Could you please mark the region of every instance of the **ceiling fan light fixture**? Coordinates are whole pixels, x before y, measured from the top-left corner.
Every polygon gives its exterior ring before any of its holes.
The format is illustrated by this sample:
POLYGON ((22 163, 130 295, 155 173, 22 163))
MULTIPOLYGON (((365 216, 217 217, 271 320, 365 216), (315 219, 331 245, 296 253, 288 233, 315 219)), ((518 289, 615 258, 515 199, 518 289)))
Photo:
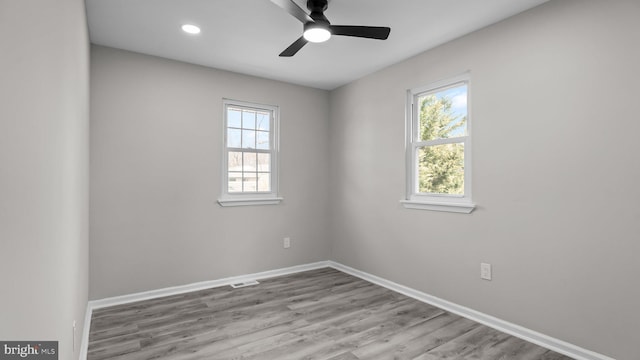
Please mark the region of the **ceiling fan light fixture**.
POLYGON ((192 35, 199 34, 201 31, 201 29, 197 26, 190 24, 183 24, 181 28, 183 31, 189 34, 194 34, 192 35))
POLYGON ((328 26, 323 26, 323 24, 311 23, 307 25, 306 24, 303 36, 307 41, 315 43, 319 43, 324 42, 330 39, 331 33, 328 28, 328 26))

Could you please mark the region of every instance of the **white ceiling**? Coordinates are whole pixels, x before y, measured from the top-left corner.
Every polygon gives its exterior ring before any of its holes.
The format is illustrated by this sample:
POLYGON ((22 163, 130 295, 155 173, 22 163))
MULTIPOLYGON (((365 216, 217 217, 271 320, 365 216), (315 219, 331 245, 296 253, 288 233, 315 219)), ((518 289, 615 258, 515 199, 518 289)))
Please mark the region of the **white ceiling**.
MULTIPOLYGON (((392 64, 548 1, 542 0, 331 0, 325 14, 333 25, 391 26, 390 38, 385 41, 338 36, 334 36, 327 43, 308 44, 292 58, 282 58, 277 55, 301 35, 302 23, 268 0, 86 0, 91 43, 277 80, 323 89, 333 89, 392 64), (187 35, 179 29, 185 22, 197 25, 203 30, 199 35, 187 35)), ((299 6, 306 10, 306 0, 294 0, 299 6)))

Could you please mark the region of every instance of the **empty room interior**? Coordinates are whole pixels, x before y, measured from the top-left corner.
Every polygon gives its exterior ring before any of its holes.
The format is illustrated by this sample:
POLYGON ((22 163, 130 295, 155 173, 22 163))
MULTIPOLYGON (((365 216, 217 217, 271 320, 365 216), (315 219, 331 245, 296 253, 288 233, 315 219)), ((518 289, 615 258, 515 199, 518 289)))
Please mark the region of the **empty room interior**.
POLYGON ((640 206, 640 153, 635 136, 640 134, 640 3, 636 0, 523 0, 511 1, 373 0, 187 0, 0 0, 0 311, 0 359, 27 343, 55 342, 57 359, 127 360, 152 359, 527 359, 640 360, 640 206), (328 32, 326 43, 307 36, 307 29, 328 32))

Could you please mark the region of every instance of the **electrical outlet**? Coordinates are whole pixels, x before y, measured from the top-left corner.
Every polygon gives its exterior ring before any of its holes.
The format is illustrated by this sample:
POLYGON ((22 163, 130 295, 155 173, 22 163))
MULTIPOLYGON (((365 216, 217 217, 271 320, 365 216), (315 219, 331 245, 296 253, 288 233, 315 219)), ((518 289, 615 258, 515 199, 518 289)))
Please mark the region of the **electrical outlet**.
POLYGON ((283 247, 286 248, 290 248, 291 244, 291 241, 289 237, 285 237, 283 240, 283 247))
POLYGON ((487 280, 491 280, 492 278, 492 273, 491 264, 487 263, 481 263, 481 274, 480 272, 481 279, 487 280))

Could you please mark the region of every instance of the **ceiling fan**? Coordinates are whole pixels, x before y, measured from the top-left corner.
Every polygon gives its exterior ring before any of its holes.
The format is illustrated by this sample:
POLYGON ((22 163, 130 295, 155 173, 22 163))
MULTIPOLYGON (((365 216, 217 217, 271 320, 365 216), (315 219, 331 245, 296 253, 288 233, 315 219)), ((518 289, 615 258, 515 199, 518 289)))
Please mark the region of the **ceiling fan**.
POLYGON ((294 42, 279 55, 281 57, 290 57, 294 55, 305 45, 309 42, 322 42, 326 41, 333 35, 349 36, 374 39, 385 40, 389 37, 390 27, 357 26, 343 25, 331 25, 323 13, 328 8, 328 0, 307 0, 307 7, 311 14, 308 14, 302 9, 292 0, 270 0, 275 4, 279 6, 304 24, 302 36, 294 42))

